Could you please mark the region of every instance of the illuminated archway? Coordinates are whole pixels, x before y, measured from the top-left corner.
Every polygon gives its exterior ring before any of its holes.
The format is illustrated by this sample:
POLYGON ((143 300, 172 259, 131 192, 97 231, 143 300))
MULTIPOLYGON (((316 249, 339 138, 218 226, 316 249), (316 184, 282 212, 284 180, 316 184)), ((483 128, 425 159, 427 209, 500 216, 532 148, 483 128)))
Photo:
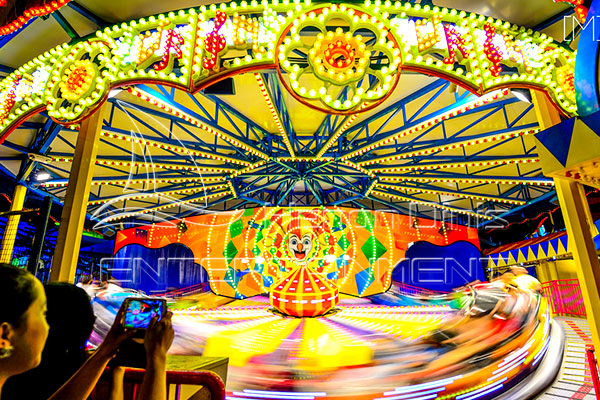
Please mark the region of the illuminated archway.
POLYGON ((94 110, 107 96, 111 88, 139 82, 162 83, 194 92, 229 75, 255 70, 275 68, 290 81, 284 83, 292 95, 305 103, 332 113, 352 114, 370 109, 380 103, 393 88, 401 71, 416 71, 443 77, 480 94, 506 87, 523 87, 543 90, 564 114, 576 115, 573 76, 575 54, 545 35, 495 19, 461 11, 444 8, 367 0, 364 5, 311 4, 308 0, 304 2, 256 2, 204 7, 154 16, 110 27, 79 43, 59 46, 22 66, 0 82, 0 129, 3 138, 29 116, 46 108, 53 119, 64 124, 77 122, 94 110), (353 93, 341 101, 332 94, 349 84, 353 93))

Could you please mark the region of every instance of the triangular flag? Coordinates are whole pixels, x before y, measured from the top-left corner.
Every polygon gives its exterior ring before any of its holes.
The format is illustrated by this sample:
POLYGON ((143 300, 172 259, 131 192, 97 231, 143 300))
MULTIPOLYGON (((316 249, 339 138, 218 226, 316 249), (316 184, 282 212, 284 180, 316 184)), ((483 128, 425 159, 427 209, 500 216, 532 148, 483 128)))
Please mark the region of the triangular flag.
POLYGON ((520 248, 518 252, 518 256, 517 261, 518 263, 522 263, 527 262, 527 260, 523 252, 527 250, 527 248, 520 248))
POLYGON ((497 267, 501 267, 506 265, 506 262, 503 256, 502 257, 502 253, 498 253, 498 256, 497 267))
POLYGON ((537 260, 537 257, 535 253, 533 252, 532 247, 533 246, 528 246, 527 249, 527 261, 529 262, 537 260))
POLYGON ((587 125, 580 120, 577 120, 575 124, 568 155, 565 165, 567 167, 576 165, 589 160, 591 155, 596 155, 600 154, 600 138, 596 132, 595 132, 587 125))
POLYGON ((536 134, 535 137, 540 146, 536 146, 539 154, 540 147, 542 147, 548 151, 561 165, 565 166, 568 158, 572 136, 574 128, 575 119, 570 119, 536 134))
POLYGON ((557 255, 557 252, 556 252, 558 240, 556 238, 547 242, 548 244, 548 248, 547 255, 548 257, 552 257, 557 255))
POLYGON ((563 236, 558 238, 557 249, 557 255, 563 255, 567 253, 568 253, 567 249, 565 245, 568 237, 567 235, 563 236))
POLYGON ((545 241, 540 243, 539 242, 538 259, 548 258, 548 255, 549 242, 545 241))

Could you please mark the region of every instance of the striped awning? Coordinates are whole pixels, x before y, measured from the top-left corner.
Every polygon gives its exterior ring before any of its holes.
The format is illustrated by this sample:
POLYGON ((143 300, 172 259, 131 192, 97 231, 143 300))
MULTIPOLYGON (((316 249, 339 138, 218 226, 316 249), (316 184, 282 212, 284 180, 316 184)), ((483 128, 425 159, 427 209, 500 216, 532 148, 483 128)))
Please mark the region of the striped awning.
MULTIPOLYGON (((522 263, 529 263, 555 257, 560 257, 571 253, 569 238, 565 230, 540 237, 529 239, 500 246, 481 252, 486 259, 488 268, 494 268, 514 265, 522 263)), ((600 234, 595 234, 594 239, 596 249, 600 249, 600 234)), ((600 232, 600 219, 595 222, 595 232, 600 232)))
POLYGON ((565 230, 541 237, 513 243, 492 249, 492 253, 487 254, 487 264, 488 268, 493 268, 514 265, 542 260, 553 257, 559 257, 569 254, 568 237, 565 230))

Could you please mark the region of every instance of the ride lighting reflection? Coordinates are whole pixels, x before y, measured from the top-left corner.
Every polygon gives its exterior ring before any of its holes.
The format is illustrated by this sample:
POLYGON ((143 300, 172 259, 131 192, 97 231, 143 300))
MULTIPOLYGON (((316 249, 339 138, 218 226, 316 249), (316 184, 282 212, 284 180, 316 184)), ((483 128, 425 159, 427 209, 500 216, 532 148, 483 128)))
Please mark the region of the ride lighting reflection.
MULTIPOLYGON (((319 317, 294 317, 270 306, 268 296, 259 296, 231 301, 209 292, 172 300, 176 337, 173 347, 175 353, 229 357, 228 399, 283 399, 312 400, 320 398, 343 399, 410 400, 441 399, 472 400, 497 395, 512 387, 538 366, 549 347, 551 318, 538 281, 523 273, 523 267, 514 269, 490 282, 469 284, 450 293, 423 292, 409 295, 403 285, 395 282, 387 292, 362 298, 342 295, 334 308, 319 317)), ((100 321, 114 317, 121 301, 132 293, 115 286, 108 290, 89 289, 94 296, 94 304, 100 321)))

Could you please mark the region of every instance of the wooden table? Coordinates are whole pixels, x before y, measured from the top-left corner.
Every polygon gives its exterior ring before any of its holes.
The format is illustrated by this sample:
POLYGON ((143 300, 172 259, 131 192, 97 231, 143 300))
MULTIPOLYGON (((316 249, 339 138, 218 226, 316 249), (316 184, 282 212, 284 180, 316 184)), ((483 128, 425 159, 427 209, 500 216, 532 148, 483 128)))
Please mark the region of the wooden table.
POLYGON ((227 379, 228 363, 229 359, 226 357, 210 357, 186 355, 169 355, 167 359, 167 370, 182 371, 188 371, 209 370, 218 374, 226 385, 227 379))

